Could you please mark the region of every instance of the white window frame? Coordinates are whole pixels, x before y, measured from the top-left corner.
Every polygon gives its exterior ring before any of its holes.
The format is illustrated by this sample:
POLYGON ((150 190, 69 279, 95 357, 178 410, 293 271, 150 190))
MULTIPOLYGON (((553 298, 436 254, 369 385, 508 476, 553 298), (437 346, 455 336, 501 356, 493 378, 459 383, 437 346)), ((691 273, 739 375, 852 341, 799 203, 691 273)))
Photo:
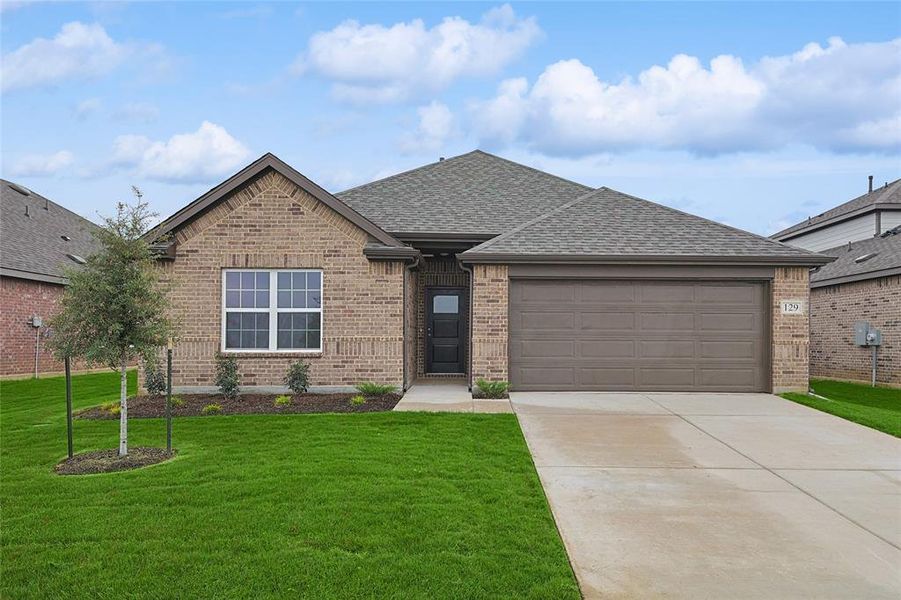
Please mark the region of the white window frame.
POLYGON ((325 281, 323 269, 281 269, 251 268, 233 269, 221 269, 220 307, 221 331, 220 349, 223 353, 258 354, 268 354, 272 353, 287 354, 322 354, 324 331, 324 323, 323 318, 325 281), (269 312, 269 348, 226 348, 226 316, 227 312, 239 312, 254 313, 269 312), (247 273, 269 272, 269 308, 226 308, 226 285, 227 273, 247 273), (314 272, 320 274, 320 308, 278 308, 277 304, 278 282, 278 273, 296 273, 299 272, 314 272), (320 313, 320 343, 318 348, 278 348, 278 336, 277 317, 280 312, 285 313, 320 313))

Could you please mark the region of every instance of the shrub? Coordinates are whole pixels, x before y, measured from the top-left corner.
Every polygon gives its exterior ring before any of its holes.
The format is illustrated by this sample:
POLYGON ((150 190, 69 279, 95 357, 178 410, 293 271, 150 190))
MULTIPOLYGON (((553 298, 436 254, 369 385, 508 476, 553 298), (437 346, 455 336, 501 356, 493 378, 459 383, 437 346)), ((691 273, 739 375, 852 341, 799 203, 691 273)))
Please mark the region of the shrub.
POLYGON ((292 397, 288 395, 278 395, 274 402, 275 406, 289 406, 292 402, 292 397))
POLYGON ((171 403, 172 407, 178 408, 184 406, 186 402, 182 397, 174 394, 171 398, 171 403))
POLYGON ((287 373, 284 379, 284 383, 291 389, 293 393, 298 394, 307 392, 309 385, 309 364, 298 361, 290 365, 287 373))
POLYGON ((371 382, 362 382, 355 387, 362 394, 366 396, 379 396, 392 393, 396 390, 396 386, 385 384, 379 384, 371 382))
POLYGON ((353 406, 363 406, 366 402, 366 398, 362 395, 356 395, 350 398, 350 404, 353 406))
POLYGON ((110 401, 112 402, 101 403, 100 409, 106 411, 115 416, 118 416, 121 412, 121 406, 119 401, 110 401))
POLYGON ((486 398, 497 399, 504 398, 507 394, 509 387, 509 383, 505 381, 488 381, 484 379, 479 379, 476 383, 481 395, 486 398))
POLYGON ((222 405, 213 403, 214 404, 209 404, 203 407, 202 411, 201 411, 203 415, 209 415, 221 413, 222 409, 222 405))
POLYGON ((164 395, 167 390, 167 385, 166 378, 160 367, 158 357, 154 354, 152 354, 144 360, 144 367, 145 387, 148 393, 152 397, 158 397, 164 395))
POLYGON ((239 389, 239 378, 237 370, 237 361, 235 357, 217 353, 216 358, 216 378, 215 382, 221 393, 226 399, 232 399, 237 396, 239 389))

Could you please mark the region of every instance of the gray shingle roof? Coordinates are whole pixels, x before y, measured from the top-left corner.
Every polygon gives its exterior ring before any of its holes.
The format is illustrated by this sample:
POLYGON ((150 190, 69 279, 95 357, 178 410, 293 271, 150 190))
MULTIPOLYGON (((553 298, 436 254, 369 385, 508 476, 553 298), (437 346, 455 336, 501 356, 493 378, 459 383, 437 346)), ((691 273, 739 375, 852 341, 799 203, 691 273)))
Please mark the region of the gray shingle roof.
POLYGON ((335 194, 341 200, 385 230, 394 233, 436 233, 497 234, 535 218, 587 192, 592 188, 477 150, 472 152, 431 164, 335 194))
POLYGON ((877 204, 897 204, 901 207, 901 178, 863 195, 842 204, 809 219, 801 222, 772 235, 775 240, 830 220, 877 204))
POLYGON ((901 225, 877 237, 859 241, 822 251, 826 255, 836 257, 835 261, 821 267, 811 274, 811 285, 816 286, 829 285, 830 282, 861 280, 879 277, 894 273, 901 273, 901 225), (859 259, 873 253, 876 255, 861 262, 855 262, 859 259))
POLYGON ((85 258, 97 250, 97 244, 92 235, 97 225, 34 192, 5 180, 0 180, 0 266, 4 275, 63 283, 63 267, 77 267, 77 263, 66 255, 70 254, 85 258), (67 242, 62 236, 70 238, 67 242))
POLYGON ((559 255, 570 256, 619 257, 638 260, 656 257, 696 257, 700 259, 743 259, 760 258, 777 263, 781 261, 804 264, 821 264, 826 258, 816 254, 607 188, 602 187, 526 224, 462 253, 460 257, 476 259, 490 255, 545 256, 559 255))

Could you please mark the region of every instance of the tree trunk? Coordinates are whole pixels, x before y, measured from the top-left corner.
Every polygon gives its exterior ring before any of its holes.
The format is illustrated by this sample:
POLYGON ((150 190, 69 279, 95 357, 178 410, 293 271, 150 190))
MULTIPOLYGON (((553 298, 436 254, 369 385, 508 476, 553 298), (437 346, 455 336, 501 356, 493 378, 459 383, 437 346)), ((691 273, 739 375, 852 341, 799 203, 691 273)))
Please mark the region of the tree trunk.
POLYGON ((127 455, 128 451, 127 420, 127 359, 122 357, 120 367, 120 438, 118 455, 121 457, 127 455))

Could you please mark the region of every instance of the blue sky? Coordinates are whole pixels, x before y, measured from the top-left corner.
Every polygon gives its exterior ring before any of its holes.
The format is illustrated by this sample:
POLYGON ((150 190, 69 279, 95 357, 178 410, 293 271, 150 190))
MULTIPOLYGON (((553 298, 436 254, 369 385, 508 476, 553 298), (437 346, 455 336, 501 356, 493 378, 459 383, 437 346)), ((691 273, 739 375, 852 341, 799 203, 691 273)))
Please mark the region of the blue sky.
POLYGON ((868 173, 879 182, 901 178, 901 4, 895 3, 341 3, 146 2, 124 3, 3 2, 0 23, 2 33, 0 167, 3 177, 25 185, 96 221, 136 185, 165 217, 266 151, 272 151, 332 192, 478 147, 593 186, 605 185, 759 233, 769 233, 864 192, 868 173))

